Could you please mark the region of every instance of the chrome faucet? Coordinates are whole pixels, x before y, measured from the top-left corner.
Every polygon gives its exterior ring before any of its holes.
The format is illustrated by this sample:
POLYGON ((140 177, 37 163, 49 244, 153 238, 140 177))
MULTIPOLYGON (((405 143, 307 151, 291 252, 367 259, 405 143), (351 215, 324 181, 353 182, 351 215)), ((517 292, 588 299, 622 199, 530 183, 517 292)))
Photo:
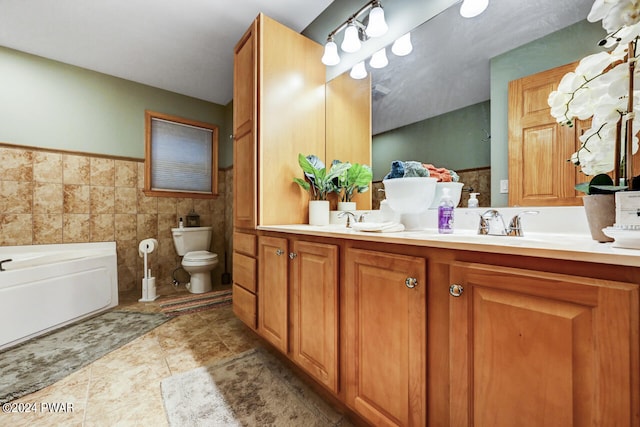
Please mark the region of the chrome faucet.
POLYGON ((353 219, 353 222, 356 222, 356 216, 353 212, 347 211, 342 211, 337 214, 338 218, 341 218, 345 216, 346 215, 347 217, 346 222, 346 226, 347 228, 351 228, 351 223, 350 219, 353 219))
POLYGON ((483 235, 512 236, 520 237, 524 235, 523 232, 521 218, 523 214, 538 214, 540 211, 524 211, 517 214, 513 217, 509 223, 509 227, 505 226, 504 220, 501 213, 494 209, 489 209, 480 216, 480 221, 478 230, 478 234, 483 235))

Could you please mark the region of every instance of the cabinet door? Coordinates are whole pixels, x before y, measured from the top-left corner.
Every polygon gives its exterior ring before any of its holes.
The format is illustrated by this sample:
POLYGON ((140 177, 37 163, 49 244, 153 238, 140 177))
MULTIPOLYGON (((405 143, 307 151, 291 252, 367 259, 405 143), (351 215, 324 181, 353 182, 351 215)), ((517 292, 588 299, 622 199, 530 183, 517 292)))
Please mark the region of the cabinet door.
POLYGON ((346 391, 347 404, 375 426, 423 426, 426 422, 426 269, 425 259, 358 249, 348 249, 345 258, 345 281, 342 285, 344 330, 346 391))
POLYGON ((256 42, 258 20, 249 29, 235 47, 234 54, 234 144, 233 148, 234 154, 234 210, 234 226, 240 228, 255 228, 256 224, 256 132, 256 89, 257 85, 256 42))
POLYGON ((294 241, 292 245, 291 278, 291 315, 292 333, 291 340, 292 358, 296 363, 335 393, 338 393, 338 273, 338 247, 334 245, 302 241, 294 241))
POLYGON ((258 311, 258 333, 264 338, 284 353, 288 352, 288 308, 287 304, 288 298, 288 244, 287 239, 271 237, 259 236, 259 252, 258 311))
POLYGON ((450 266, 450 279, 464 289, 459 296, 450 298, 450 426, 569 426, 604 425, 619 426, 638 425, 638 392, 632 386, 638 375, 638 293, 637 285, 564 275, 475 264, 455 263, 450 266))

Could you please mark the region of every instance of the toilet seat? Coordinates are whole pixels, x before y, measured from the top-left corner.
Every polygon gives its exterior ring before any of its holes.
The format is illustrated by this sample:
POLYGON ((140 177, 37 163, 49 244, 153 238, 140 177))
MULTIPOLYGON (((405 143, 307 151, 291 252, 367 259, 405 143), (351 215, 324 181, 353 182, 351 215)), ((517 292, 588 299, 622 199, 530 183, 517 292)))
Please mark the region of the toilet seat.
POLYGON ((217 261, 218 257, 217 254, 206 251, 192 251, 185 254, 182 261, 193 262, 210 262, 217 261))

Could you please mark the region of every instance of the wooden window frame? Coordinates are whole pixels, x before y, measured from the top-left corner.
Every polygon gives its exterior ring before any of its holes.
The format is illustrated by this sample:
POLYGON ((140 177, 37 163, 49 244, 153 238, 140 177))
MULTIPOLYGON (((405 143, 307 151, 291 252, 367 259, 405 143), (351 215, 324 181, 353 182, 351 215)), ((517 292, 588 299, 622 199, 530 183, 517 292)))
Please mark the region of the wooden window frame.
POLYGON ((219 129, 217 125, 207 123, 153 111, 145 110, 145 159, 144 184, 143 191, 145 195, 159 197, 194 198, 212 199, 218 197, 218 139, 219 129), (169 122, 173 122, 179 125, 186 125, 206 129, 212 131, 211 170, 211 193, 182 191, 160 190, 153 190, 151 187, 151 174, 152 170, 151 153, 152 155, 151 127, 152 119, 159 119, 169 122))

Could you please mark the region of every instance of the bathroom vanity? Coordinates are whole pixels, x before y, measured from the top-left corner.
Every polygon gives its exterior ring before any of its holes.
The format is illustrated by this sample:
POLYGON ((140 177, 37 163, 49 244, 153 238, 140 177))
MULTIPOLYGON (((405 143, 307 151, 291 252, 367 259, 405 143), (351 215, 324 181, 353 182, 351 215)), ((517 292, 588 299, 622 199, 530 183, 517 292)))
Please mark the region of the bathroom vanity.
MULTIPOLYGON (((521 425, 640 425, 640 250, 615 249, 579 235, 516 237, 480 236, 468 233, 442 235, 429 231, 390 233, 354 232, 342 226, 319 227, 293 225, 259 227, 256 240, 257 261, 256 306, 251 308, 258 321, 246 323, 365 420, 374 425, 512 425, 515 419, 521 425)), ((233 302, 237 312, 247 312, 242 300, 233 302)))

